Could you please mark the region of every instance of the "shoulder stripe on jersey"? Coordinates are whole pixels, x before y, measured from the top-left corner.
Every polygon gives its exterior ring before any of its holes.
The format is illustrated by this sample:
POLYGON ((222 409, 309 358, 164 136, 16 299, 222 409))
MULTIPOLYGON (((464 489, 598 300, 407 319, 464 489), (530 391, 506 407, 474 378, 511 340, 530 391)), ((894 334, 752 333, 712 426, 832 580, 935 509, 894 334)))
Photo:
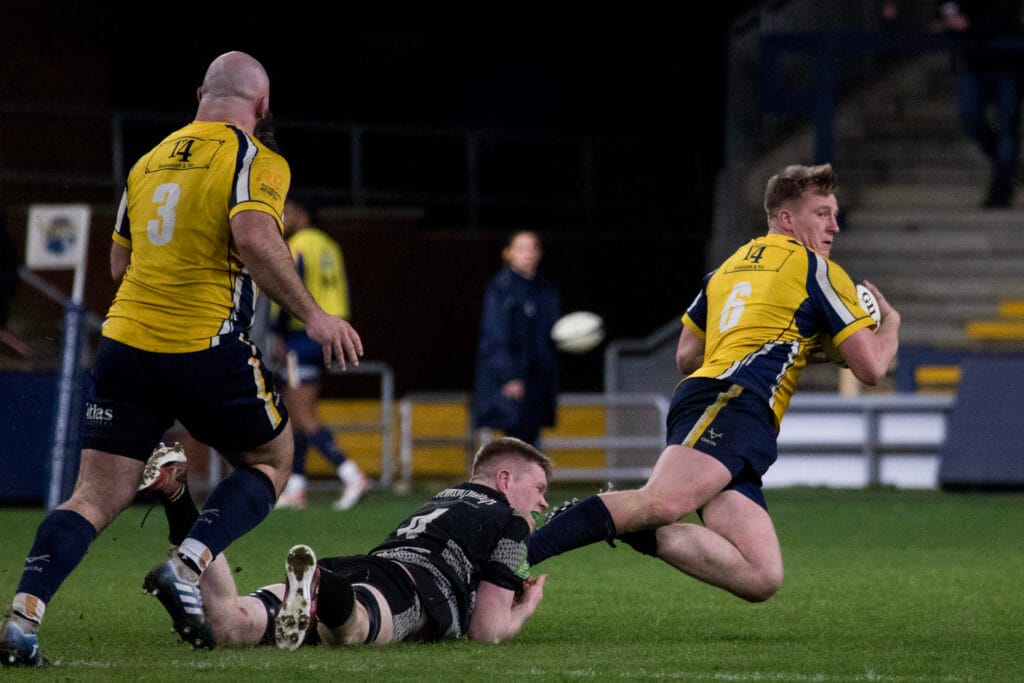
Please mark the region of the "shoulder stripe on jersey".
POLYGON ((250 187, 250 175, 253 161, 258 151, 256 146, 244 132, 232 126, 231 128, 235 133, 238 139, 238 156, 236 162, 235 184, 231 206, 240 203, 251 200, 250 187))
POLYGON ((127 220, 127 187, 123 193, 120 201, 115 222, 115 232, 129 241, 131 240, 130 228, 130 224, 127 220))
POLYGON ((845 325, 852 323, 857 318, 842 301, 839 295, 834 288, 828 276, 828 261, 816 253, 810 252, 813 256, 816 262, 815 275, 815 280, 819 288, 832 309, 845 325))

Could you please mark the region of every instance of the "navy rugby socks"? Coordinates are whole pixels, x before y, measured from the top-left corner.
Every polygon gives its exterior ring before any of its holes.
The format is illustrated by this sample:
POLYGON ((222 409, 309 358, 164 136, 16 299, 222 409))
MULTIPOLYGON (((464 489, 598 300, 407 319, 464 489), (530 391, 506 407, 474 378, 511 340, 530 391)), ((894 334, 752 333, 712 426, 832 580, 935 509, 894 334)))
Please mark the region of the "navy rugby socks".
POLYGON ((240 467, 234 470, 217 485, 211 493, 198 519, 179 548, 179 553, 201 573, 207 563, 228 547, 232 542, 257 526, 266 518, 275 505, 276 490, 269 478, 257 469, 250 467, 240 467), (203 545, 209 552, 208 557, 194 557, 186 551, 185 546, 194 547, 189 541, 195 541, 203 545))
POLYGON ((186 538, 188 533, 199 517, 199 511, 185 483, 183 492, 176 499, 163 501, 163 505, 168 524, 169 533, 168 537, 171 545, 179 545, 186 538))
POLYGON ((296 429, 293 431, 294 453, 292 467, 292 474, 305 475, 305 465, 309 442, 308 437, 296 429))
POLYGON ((551 557, 556 556, 573 549, 614 538, 615 534, 615 525, 606 506, 597 495, 589 497, 554 516, 530 535, 528 549, 528 562, 532 567, 551 557))
POLYGON ((309 436, 309 440, 317 449, 326 458, 335 465, 342 465, 347 459, 345 453, 340 449, 335 441, 332 432, 326 427, 322 427, 309 436))
MULTIPOLYGON (((90 522, 76 512, 58 509, 49 513, 39 525, 34 542, 26 559, 22 576, 16 593, 24 593, 35 597, 47 604, 53 595, 86 554, 89 546, 98 534, 90 522)), ((24 614, 29 618, 34 618, 33 614, 24 614)))

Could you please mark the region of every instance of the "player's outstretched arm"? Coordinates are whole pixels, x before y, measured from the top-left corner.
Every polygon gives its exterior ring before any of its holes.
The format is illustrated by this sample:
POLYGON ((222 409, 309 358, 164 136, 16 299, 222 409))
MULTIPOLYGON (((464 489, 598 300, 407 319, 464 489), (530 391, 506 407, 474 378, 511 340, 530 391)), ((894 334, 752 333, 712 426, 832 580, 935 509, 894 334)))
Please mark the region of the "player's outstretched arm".
POLYGON ((485 581, 481 582, 477 590, 477 598, 474 610, 470 618, 468 638, 482 642, 498 643, 517 634, 525 622, 535 611, 543 596, 543 587, 548 575, 543 574, 536 578, 531 577, 525 582, 522 594, 517 597, 515 592, 485 581))
MULTIPOLYGON (((208 566, 201 578, 201 588, 206 616, 214 632, 218 646, 245 645, 254 645, 260 643, 267 625, 266 607, 257 598, 239 595, 230 566, 225 555, 221 552, 208 566)), ((283 584, 279 584, 271 588, 281 597, 284 590, 283 584)))
POLYGON ((308 336, 323 347, 325 364, 329 367, 334 360, 344 369, 347 361, 357 365, 363 349, 360 337, 352 326, 340 318, 328 315, 317 303, 300 278, 289 250, 272 216, 258 211, 242 211, 231 220, 232 236, 241 257, 256 284, 294 317, 306 324, 308 336))

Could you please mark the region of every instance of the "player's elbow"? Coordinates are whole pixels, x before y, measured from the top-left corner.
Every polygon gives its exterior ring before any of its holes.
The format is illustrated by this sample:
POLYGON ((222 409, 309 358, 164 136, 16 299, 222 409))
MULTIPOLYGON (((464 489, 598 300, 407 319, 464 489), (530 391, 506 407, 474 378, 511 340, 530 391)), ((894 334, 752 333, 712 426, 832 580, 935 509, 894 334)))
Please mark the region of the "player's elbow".
POLYGON ((873 387, 877 386, 880 379, 876 374, 853 370, 853 373, 857 380, 865 385, 873 387))
POLYGON ((696 355, 694 354, 676 353, 675 362, 676 366, 681 375, 688 376, 699 368, 703 362, 703 354, 696 355))
POLYGON ((471 626, 467 634, 468 638, 474 641, 483 643, 494 644, 500 643, 507 636, 498 629, 490 627, 471 626))
POLYGON ((872 360, 874 361, 850 366, 850 368, 856 378, 865 385, 875 387, 888 374, 888 364, 872 360))

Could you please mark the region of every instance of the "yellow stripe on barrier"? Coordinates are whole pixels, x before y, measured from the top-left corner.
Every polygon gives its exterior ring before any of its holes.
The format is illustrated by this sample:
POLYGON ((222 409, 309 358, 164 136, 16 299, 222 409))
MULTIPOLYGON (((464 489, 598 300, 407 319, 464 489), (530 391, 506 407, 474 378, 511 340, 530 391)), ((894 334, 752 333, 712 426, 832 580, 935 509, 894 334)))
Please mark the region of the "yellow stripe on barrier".
MULTIPOLYGON (((341 427, 348 425, 367 425, 379 422, 381 414, 380 401, 372 399, 321 399, 318 404, 321 423, 334 428, 335 439, 344 452, 370 477, 379 477, 381 472, 382 436, 379 432, 347 431, 341 427)), ((418 405, 413 415, 412 429, 417 438, 463 438, 469 433, 469 414, 465 406, 455 403, 418 405)), ((602 437, 606 435, 605 410, 599 406, 567 406, 559 408, 557 427, 542 429, 542 445, 545 437, 602 437)), ((413 462, 415 476, 461 477, 466 475, 466 453, 463 447, 456 445, 424 445, 416 447, 413 462)), ((548 453, 560 468, 601 468, 606 465, 604 449, 552 450, 548 453)), ((306 462, 307 477, 336 479, 335 467, 310 445, 306 462)), ((395 453, 397 458, 400 418, 396 409, 394 416, 395 453)))
POLYGON ((999 307, 999 315, 1001 318, 1020 319, 1024 319, 1024 300, 1008 300, 1000 302, 999 307))
POLYGON ((940 389, 949 389, 958 384, 961 378, 961 368, 957 365, 919 365, 914 371, 915 383, 919 390, 940 389))
POLYGON ((971 321, 967 323, 966 333, 968 338, 974 340, 1007 340, 1024 341, 1024 321, 971 321))

